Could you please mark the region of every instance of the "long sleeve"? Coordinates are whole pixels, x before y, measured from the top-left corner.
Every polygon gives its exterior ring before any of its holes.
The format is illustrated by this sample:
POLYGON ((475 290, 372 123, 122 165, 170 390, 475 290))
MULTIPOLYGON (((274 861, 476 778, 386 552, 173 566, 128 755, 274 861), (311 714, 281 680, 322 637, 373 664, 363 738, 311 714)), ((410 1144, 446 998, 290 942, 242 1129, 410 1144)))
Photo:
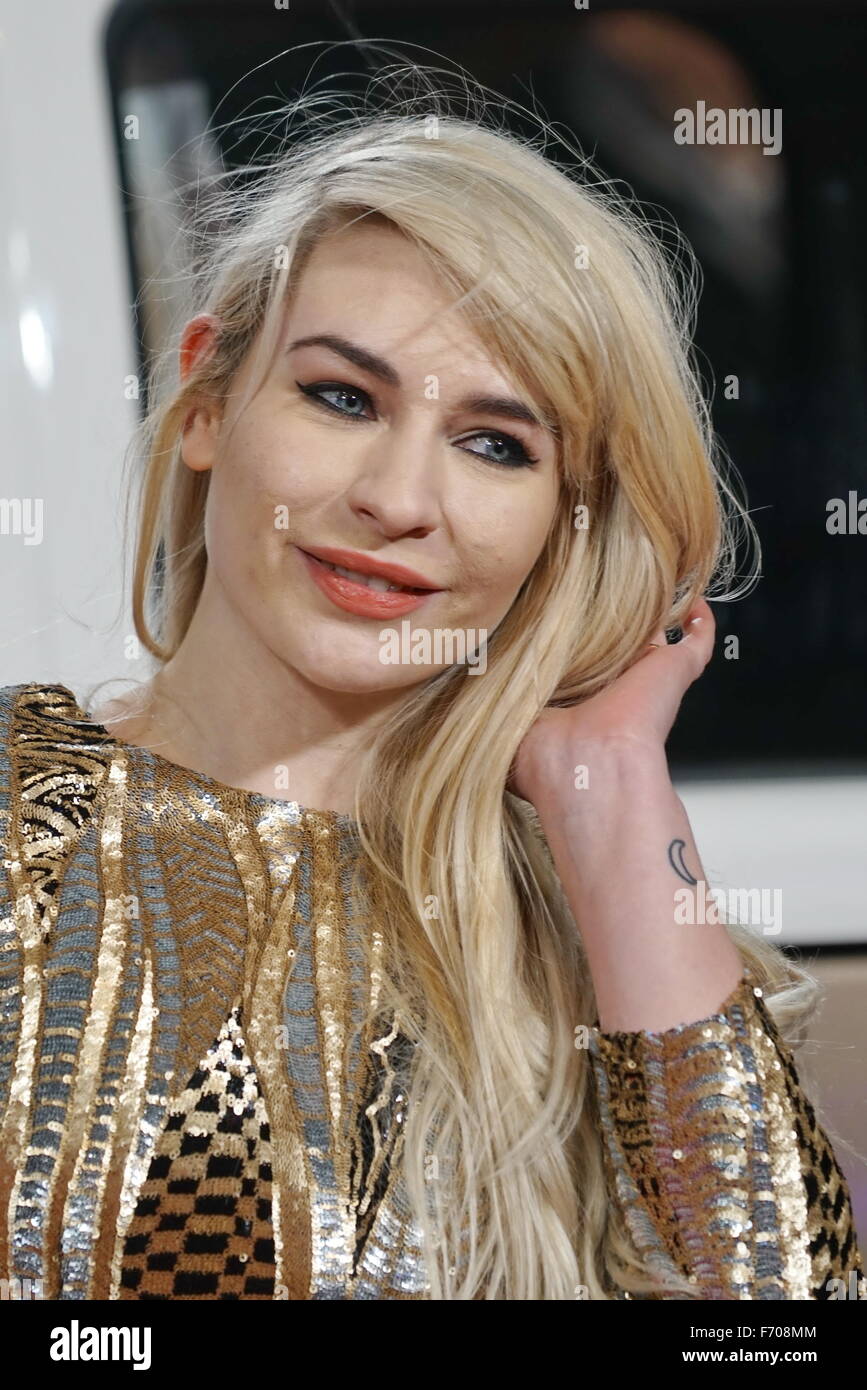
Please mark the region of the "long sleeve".
POLYGON ((792 1300, 863 1297, 867 1290, 855 1233, 848 1187, 830 1144, 802 1088, 791 1053, 776 1026, 751 969, 746 965, 742 979, 714 1016, 659 1032, 591 1032, 590 1045, 611 1191, 635 1244, 654 1273, 685 1273, 698 1298, 792 1300))

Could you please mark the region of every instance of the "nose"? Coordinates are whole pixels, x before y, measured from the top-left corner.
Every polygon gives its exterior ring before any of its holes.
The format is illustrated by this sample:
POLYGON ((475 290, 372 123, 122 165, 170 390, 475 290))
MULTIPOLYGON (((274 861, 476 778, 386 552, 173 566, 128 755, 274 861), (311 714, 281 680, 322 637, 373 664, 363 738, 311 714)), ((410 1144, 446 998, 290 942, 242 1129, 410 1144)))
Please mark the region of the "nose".
POLYGON ((429 411, 421 411, 419 416, 384 425, 362 448, 357 460, 356 473, 348 495, 349 503, 358 514, 374 522, 384 535, 391 537, 406 535, 425 536, 441 524, 443 475, 440 443, 429 411))

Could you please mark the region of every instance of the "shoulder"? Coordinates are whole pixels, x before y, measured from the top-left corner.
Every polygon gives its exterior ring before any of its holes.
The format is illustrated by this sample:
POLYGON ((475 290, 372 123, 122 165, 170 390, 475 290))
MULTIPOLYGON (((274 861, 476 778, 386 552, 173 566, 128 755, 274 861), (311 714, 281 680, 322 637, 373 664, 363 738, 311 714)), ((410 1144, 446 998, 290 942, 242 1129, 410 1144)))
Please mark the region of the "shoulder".
POLYGON ((107 741, 108 736, 101 726, 90 723, 71 689, 61 683, 33 682, 0 686, 0 758, 5 779, 9 776, 13 764, 35 768, 55 753, 60 758, 73 755, 77 747, 107 741))
POLYGON ((74 702, 73 694, 64 687, 37 682, 0 686, 0 784, 4 793, 4 805, 9 806, 8 798, 14 794, 12 782, 16 772, 17 754, 20 747, 26 747, 28 738, 36 732, 34 726, 49 718, 52 710, 65 698, 74 702))
POLYGON ((39 874, 50 863, 57 868, 89 818, 110 765, 112 737, 100 726, 90 722, 70 688, 58 683, 31 682, 0 687, 0 834, 4 859, 14 858, 26 872, 39 874))

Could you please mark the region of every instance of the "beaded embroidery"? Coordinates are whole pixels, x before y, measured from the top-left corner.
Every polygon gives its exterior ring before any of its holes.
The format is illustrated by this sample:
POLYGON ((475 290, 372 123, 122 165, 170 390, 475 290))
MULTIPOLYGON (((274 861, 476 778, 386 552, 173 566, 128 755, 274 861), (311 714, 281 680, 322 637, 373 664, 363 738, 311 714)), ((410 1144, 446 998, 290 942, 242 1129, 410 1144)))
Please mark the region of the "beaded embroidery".
MULTIPOLYGON (((429 1297, 420 1237, 401 1175, 403 1119, 413 1046, 377 1007, 376 960, 382 939, 369 919, 357 829, 351 818, 229 788, 123 743, 87 719, 68 687, 33 683, 0 689, 0 1000, 0 1277, 37 1280, 45 1298, 420 1299, 429 1297)), ((662 1033, 591 1034, 592 1067, 611 1191, 649 1268, 687 1273, 700 1298, 825 1298, 829 1279, 860 1272, 848 1188, 768 1010, 748 973, 715 1016, 662 1033)))

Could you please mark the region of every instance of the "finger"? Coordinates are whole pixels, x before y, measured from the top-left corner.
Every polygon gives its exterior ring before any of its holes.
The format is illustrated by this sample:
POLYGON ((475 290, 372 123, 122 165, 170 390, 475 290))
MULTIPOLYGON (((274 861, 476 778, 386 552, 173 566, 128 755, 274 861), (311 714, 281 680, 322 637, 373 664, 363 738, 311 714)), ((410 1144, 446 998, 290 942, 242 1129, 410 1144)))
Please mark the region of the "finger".
POLYGON ((642 654, 642 659, 650 657, 657 651, 666 652, 680 648, 678 660, 687 660, 696 672, 692 679, 702 671, 712 655, 715 639, 715 618, 709 605, 703 597, 699 597, 692 605, 683 624, 680 641, 669 643, 666 628, 658 628, 642 654))
POLYGON ((671 659, 687 663, 692 673, 690 679, 694 680, 704 669, 711 658, 715 642, 715 621, 713 613, 705 599, 699 598, 691 607, 683 624, 681 639, 669 644, 665 627, 658 628, 644 650, 642 660, 652 658, 658 650, 664 653, 671 659))
POLYGON ((708 604, 702 599, 691 611, 685 623, 681 642, 677 645, 683 649, 682 654, 683 658, 694 666, 696 675, 700 674, 711 659, 715 643, 715 620, 708 604))
POLYGON ((685 627, 688 626, 697 618, 708 620, 712 623, 715 621, 712 609, 706 599, 700 596, 693 604, 688 612, 685 627))
POLYGON ((664 650, 667 645, 667 641, 665 629, 660 627, 654 634, 647 646, 645 654, 649 654, 655 649, 659 649, 664 650))

